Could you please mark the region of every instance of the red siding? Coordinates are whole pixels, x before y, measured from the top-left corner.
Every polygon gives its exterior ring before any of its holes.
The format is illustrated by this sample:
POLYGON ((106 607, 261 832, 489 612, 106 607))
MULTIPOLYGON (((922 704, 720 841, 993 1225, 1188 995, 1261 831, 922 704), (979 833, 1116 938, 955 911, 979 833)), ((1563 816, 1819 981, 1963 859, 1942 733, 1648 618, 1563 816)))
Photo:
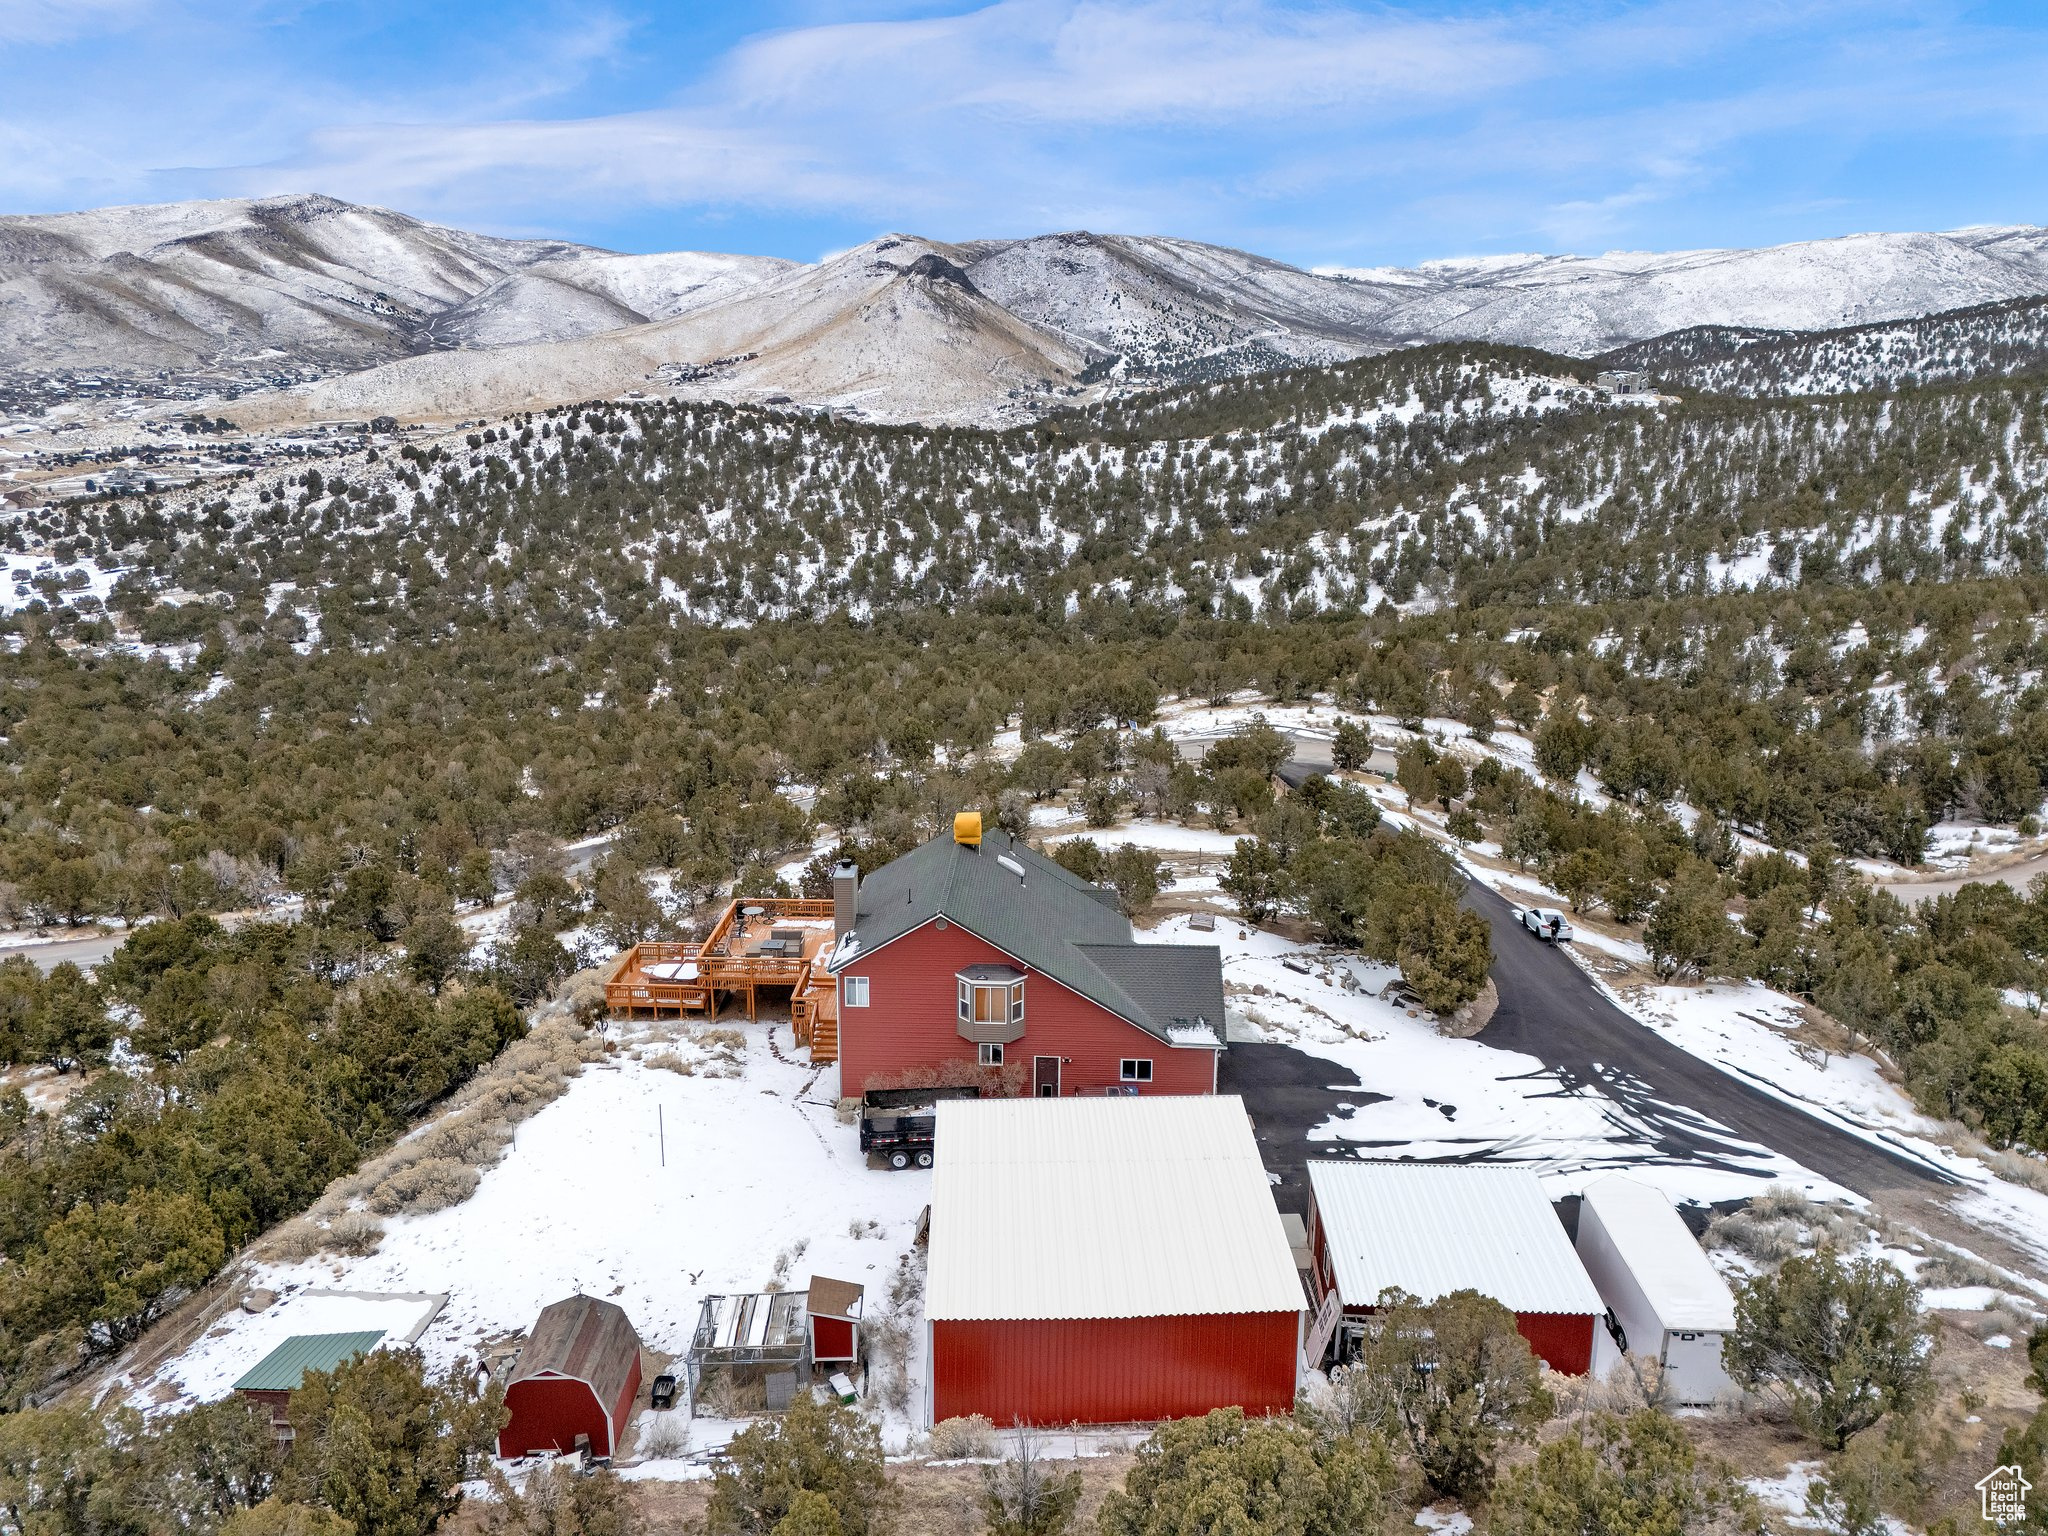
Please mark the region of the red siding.
POLYGON ((622 1431, 640 1387, 641 1369, 636 1358, 621 1390, 620 1397, 608 1416, 590 1385, 567 1378, 536 1377, 515 1383, 506 1392, 505 1405, 512 1416, 499 1436, 499 1455, 508 1457, 551 1451, 572 1451, 578 1435, 588 1435, 592 1455, 606 1458, 614 1453, 615 1433, 622 1431))
POLYGON ((1299 1313, 1050 1321, 944 1321, 932 1323, 933 1421, 980 1412, 999 1424, 1123 1423, 1202 1415, 1215 1408, 1236 1405, 1255 1415, 1291 1412, 1295 1398, 1299 1343, 1299 1313))
POLYGON ((853 1358, 854 1326, 850 1321, 826 1317, 813 1317, 811 1321, 813 1332, 813 1358, 820 1361, 845 1361, 853 1358))
POLYGON ((931 922, 848 966, 840 977, 864 976, 870 979, 870 1006, 839 1009, 842 1092, 850 1096, 893 1083, 904 1070, 976 1062, 978 1048, 958 1035, 956 972, 974 964, 1012 964, 1026 972, 1025 1033, 1006 1045, 1006 1063, 1022 1065, 1028 1082, 1034 1055, 1062 1056, 1062 1094, 1097 1093, 1120 1082, 1120 1062, 1126 1058, 1151 1059, 1154 1077, 1139 1093, 1189 1094, 1214 1092, 1215 1051, 1203 1049, 1175 1049, 952 923, 942 930, 931 922))
POLYGON ((1534 1353, 1554 1370, 1564 1374, 1583 1375, 1590 1371, 1595 1320, 1592 1316, 1517 1313, 1517 1329, 1529 1343, 1534 1353))
MULTIPOLYGON (((1516 1313, 1517 1331, 1527 1340, 1537 1357, 1562 1374, 1582 1375, 1590 1371, 1595 1320, 1592 1316, 1526 1313, 1516 1313)), ((1318 1299, 1335 1284, 1335 1273, 1315 1203, 1311 1198, 1308 1225, 1314 1264, 1315 1288, 1318 1299)), ((1356 1317, 1369 1316, 1375 1309, 1369 1306, 1345 1305, 1345 1316, 1356 1317)))

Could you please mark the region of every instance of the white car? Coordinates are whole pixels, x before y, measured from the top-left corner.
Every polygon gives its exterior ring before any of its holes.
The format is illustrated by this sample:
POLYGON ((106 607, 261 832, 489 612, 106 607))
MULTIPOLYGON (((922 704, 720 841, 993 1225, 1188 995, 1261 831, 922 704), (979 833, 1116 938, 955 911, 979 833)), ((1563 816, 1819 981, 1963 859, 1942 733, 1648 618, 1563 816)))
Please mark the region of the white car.
POLYGON ((1573 930, 1565 915, 1555 909, 1531 908, 1521 913, 1521 921, 1524 927, 1542 939, 1553 942, 1567 942, 1573 939, 1573 930))

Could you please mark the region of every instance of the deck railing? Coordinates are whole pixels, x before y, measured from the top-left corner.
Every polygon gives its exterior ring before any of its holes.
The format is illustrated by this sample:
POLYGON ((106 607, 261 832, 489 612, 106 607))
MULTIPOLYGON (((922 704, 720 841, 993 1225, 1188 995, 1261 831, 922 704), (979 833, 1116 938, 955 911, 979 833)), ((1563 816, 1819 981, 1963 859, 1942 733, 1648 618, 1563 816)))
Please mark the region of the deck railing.
POLYGON ((822 974, 809 957, 734 953, 735 939, 743 951, 751 932, 774 927, 778 919, 815 921, 835 915, 831 900, 795 898, 742 898, 729 903, 703 941, 644 941, 624 953, 604 984, 607 1008, 614 1012, 671 1008, 687 1011, 711 1008, 714 992, 750 991, 759 987, 788 988, 797 996, 817 985, 822 974), (694 978, 655 977, 645 974, 652 965, 695 963, 698 973, 694 978), (743 908, 760 907, 757 916, 743 917, 743 908))

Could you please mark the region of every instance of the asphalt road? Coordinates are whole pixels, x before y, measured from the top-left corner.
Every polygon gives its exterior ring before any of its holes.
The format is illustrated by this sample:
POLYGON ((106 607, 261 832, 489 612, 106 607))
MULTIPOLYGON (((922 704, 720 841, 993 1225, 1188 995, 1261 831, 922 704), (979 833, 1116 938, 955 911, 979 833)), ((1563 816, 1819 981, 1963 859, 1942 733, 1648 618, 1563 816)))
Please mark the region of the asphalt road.
MULTIPOLYGON (((1644 1161, 1714 1166, 1755 1173, 1748 1146, 1761 1145, 1842 1186, 1869 1197, 1892 1191, 1929 1192, 1953 1181, 1941 1171, 1904 1154, 1895 1155, 1756 1088, 1675 1046, 1616 1007, 1568 955, 1520 929, 1506 900, 1474 882, 1465 901, 1491 922, 1499 1006, 1478 1041, 1537 1058, 1558 1096, 1592 1092, 1610 1101, 1616 1120, 1644 1143, 1644 1161)), ((1231 1045, 1219 1067, 1219 1090, 1243 1095, 1282 1210, 1305 1211, 1308 1132, 1342 1111, 1384 1099, 1335 1063, 1281 1044, 1241 1043, 1231 1045)), ((1343 1143, 1317 1146, 1317 1155, 1343 1155, 1343 1143)), ((1491 1155, 1478 1147, 1473 1160, 1491 1155)))

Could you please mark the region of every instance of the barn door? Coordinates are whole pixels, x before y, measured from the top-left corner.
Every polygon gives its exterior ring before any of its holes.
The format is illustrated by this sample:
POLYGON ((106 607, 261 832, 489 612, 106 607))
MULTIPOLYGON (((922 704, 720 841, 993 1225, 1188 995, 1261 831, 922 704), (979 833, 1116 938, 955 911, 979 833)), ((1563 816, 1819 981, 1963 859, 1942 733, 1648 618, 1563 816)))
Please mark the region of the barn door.
POLYGON ((1061 1057, 1040 1055, 1034 1057, 1034 1087, 1036 1096, 1055 1098, 1060 1097, 1061 1085, 1061 1057))

